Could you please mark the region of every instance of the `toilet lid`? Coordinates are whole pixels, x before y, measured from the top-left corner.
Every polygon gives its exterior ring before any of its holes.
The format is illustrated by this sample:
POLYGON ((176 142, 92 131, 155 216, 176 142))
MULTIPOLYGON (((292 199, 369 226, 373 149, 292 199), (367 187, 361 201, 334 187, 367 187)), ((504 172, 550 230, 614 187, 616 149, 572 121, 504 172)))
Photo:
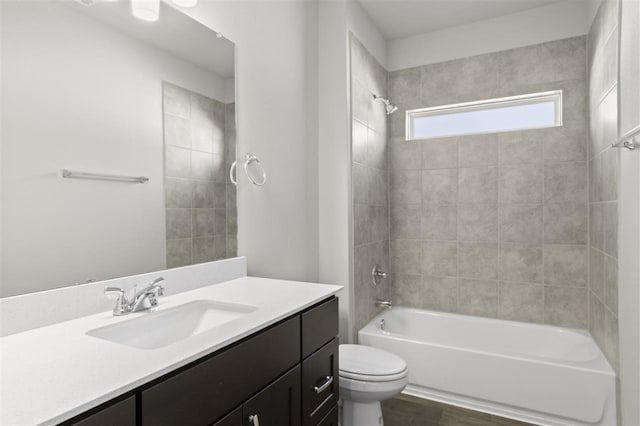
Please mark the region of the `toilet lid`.
POLYGON ((393 376, 405 372, 407 368, 406 362, 401 358, 396 355, 380 349, 362 345, 342 344, 339 348, 339 368, 340 372, 351 373, 347 375, 376 376, 393 376))

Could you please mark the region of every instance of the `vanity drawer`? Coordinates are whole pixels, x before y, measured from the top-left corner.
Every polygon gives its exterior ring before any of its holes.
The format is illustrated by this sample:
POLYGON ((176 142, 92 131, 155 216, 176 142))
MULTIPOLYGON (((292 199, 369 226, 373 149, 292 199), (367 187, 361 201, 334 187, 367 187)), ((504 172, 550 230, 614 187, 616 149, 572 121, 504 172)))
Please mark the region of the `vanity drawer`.
POLYGON ((316 425, 319 426, 338 426, 339 415, 338 410, 338 406, 336 406, 316 425))
POLYGON ((334 297, 328 301, 321 304, 307 311, 302 314, 302 356, 305 358, 338 335, 338 299, 334 297))
POLYGON ((97 408, 95 412, 87 416, 83 416, 82 420, 72 419, 63 423, 64 426, 136 426, 136 411, 135 396, 131 396, 123 400, 109 405, 105 408, 101 407, 97 408))
POLYGON ((248 397, 261 389, 298 363, 300 359, 300 317, 296 316, 288 320, 256 335, 202 362, 188 366, 180 372, 146 389, 141 392, 141 414, 143 426, 183 425, 198 426, 208 426, 227 413, 230 407, 238 406, 248 397))
POLYGON ((302 398, 303 426, 317 425, 330 410, 336 406, 339 396, 338 353, 338 339, 335 338, 304 361, 302 365, 302 398))
POLYGON ((213 424, 212 426, 242 426, 243 422, 242 407, 237 408, 237 409, 230 413, 222 419, 213 424))
POLYGON ((301 409, 300 397, 301 369, 299 365, 293 369, 243 404, 243 426, 299 426, 301 409))

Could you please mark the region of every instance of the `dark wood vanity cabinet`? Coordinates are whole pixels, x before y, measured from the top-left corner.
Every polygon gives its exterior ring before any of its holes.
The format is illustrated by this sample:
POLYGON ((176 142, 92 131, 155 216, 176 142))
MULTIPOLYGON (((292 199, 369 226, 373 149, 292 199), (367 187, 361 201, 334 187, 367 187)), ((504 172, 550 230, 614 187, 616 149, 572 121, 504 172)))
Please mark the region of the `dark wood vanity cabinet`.
POLYGON ((116 424, 120 426, 259 426, 337 426, 338 378, 338 299, 332 296, 323 302, 256 333, 232 345, 181 368, 135 390, 132 396, 124 400, 120 397, 116 403, 95 409, 90 414, 100 422, 91 421, 87 413, 63 423, 67 425, 87 426, 116 424), (120 421, 110 424, 107 418, 116 414, 121 417, 124 406, 133 422, 120 421))
POLYGON ((136 426, 136 398, 134 394, 123 399, 119 397, 118 401, 112 401, 102 405, 82 415, 63 423, 63 425, 68 426, 136 426))

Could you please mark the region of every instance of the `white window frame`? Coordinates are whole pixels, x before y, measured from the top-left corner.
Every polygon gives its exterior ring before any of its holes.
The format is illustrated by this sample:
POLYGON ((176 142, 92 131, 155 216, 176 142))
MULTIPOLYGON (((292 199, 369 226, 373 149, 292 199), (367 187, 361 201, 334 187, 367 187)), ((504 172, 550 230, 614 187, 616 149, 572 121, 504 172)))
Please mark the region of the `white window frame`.
POLYGON ((417 109, 411 110, 407 110, 405 114, 406 137, 406 141, 452 137, 475 134, 500 133, 504 132, 546 128, 562 126, 562 106, 563 90, 552 91, 521 95, 492 99, 417 109), (464 132, 455 134, 422 138, 415 138, 413 134, 413 124, 415 119, 440 115, 444 115, 456 113, 476 111, 515 106, 548 102, 550 101, 554 102, 555 110, 555 123, 551 126, 544 126, 522 127, 504 130, 499 130, 483 132, 464 132))

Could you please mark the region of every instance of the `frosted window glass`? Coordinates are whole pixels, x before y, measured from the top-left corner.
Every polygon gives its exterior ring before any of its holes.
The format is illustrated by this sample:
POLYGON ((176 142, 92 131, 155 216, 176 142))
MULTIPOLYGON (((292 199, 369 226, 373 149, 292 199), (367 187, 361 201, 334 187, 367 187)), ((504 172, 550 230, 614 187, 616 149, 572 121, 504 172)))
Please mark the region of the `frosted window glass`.
POLYGON ((532 99, 530 94, 525 99, 507 98, 471 104, 465 104, 432 108, 421 110, 408 111, 407 118, 409 120, 408 139, 421 139, 471 134, 497 132, 550 127, 561 125, 560 109, 561 105, 560 97, 562 93, 557 93, 557 99, 547 95, 532 99))

